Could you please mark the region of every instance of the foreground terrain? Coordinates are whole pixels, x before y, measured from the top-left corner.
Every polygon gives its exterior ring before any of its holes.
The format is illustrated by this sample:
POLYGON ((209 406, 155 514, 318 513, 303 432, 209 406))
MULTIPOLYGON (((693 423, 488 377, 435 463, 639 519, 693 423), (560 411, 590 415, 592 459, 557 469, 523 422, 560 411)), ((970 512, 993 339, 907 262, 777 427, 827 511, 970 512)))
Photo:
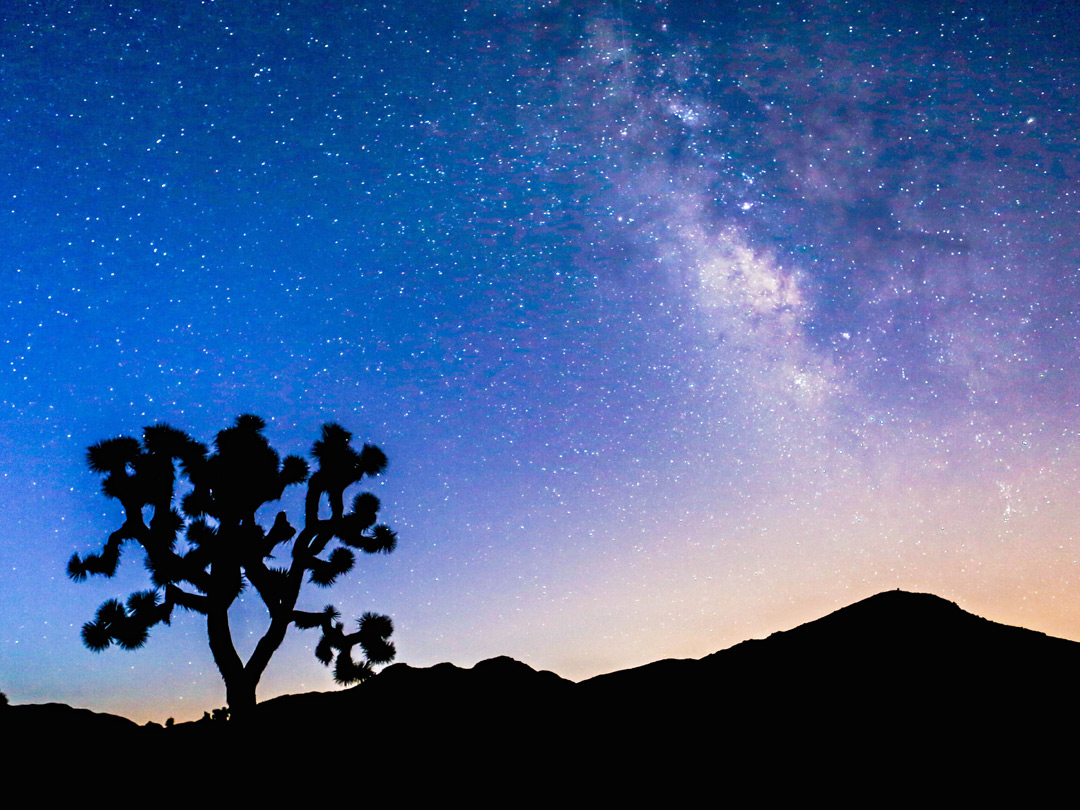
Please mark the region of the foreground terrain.
POLYGON ((593 785, 683 785, 685 780, 720 779, 755 785, 758 792, 845 791, 939 781, 958 793, 1031 778, 1036 785, 1073 761, 1080 644, 984 620, 937 596, 894 591, 878 594, 813 622, 695 660, 667 660, 574 683, 508 658, 490 659, 466 670, 447 663, 424 669, 394 664, 363 685, 344 691, 284 696, 260 704, 250 727, 210 721, 159 728, 56 704, 11 706, 0 710, 5 739, 21 739, 20 751, 50 761, 113 756, 131 762, 195 755, 222 773, 260 772, 272 780, 274 762, 354 770, 407 784, 409 773, 434 770, 463 781, 583 778, 593 785))

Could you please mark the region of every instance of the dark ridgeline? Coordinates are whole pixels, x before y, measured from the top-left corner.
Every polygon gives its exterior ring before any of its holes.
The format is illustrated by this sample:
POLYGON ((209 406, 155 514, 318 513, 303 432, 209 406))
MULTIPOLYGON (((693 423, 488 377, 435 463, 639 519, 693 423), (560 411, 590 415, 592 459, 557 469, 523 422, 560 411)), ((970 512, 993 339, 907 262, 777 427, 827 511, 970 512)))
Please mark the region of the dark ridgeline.
POLYGON ((341 782, 326 795, 348 796, 351 768, 412 789, 435 774, 460 786, 513 787, 519 797, 523 785, 586 785, 594 791, 670 788, 683 796, 689 783, 737 800, 822 794, 856 799, 864 791, 902 793, 933 788, 942 798, 1042 785, 1071 773, 1080 644, 981 619, 934 595, 885 592, 787 632, 743 643, 700 660, 667 660, 574 683, 508 658, 491 659, 466 670, 447 663, 422 669, 396 663, 361 685, 345 691, 284 696, 259 704, 248 723, 203 721, 163 728, 109 727, 31 705, 7 709, 8 729, 23 740, 44 736, 82 750, 108 739, 131 751, 143 746, 178 756, 199 755, 225 773, 263 767, 283 756, 291 767, 325 764, 327 752, 341 752, 341 782))
POLYGON ((210 649, 226 687, 229 710, 235 718, 245 717, 254 710, 258 682, 290 626, 323 631, 314 654, 325 665, 335 662, 334 679, 341 684, 360 683, 375 674, 371 664, 387 663, 395 657, 390 618, 365 612, 354 633, 346 633, 332 604, 315 613, 295 609, 304 580, 326 588, 354 567, 354 550, 390 554, 396 546, 396 533, 375 521, 380 504, 372 493, 357 493, 346 513, 345 490, 365 478, 382 474, 388 461, 381 450, 366 443, 359 452, 351 446, 352 434, 332 422, 325 425, 312 450, 318 468, 309 474, 308 462, 299 456, 280 457, 264 436, 265 422, 255 415, 242 415, 215 437, 214 451, 165 423, 145 428, 142 441, 129 436, 102 441, 87 450, 89 468, 103 476, 102 491, 122 504, 125 519, 99 553, 71 557, 67 574, 77 582, 91 575, 114 576, 125 541, 141 545, 154 589, 133 593, 124 604, 115 598, 104 603, 81 631, 87 648, 100 652, 114 643, 127 650, 141 648, 155 624, 169 624, 175 606, 205 615, 210 649), (229 624, 229 610, 249 582, 269 613, 269 626, 246 662, 237 654, 229 624), (307 482, 302 530, 298 534, 282 510, 269 528, 259 524, 257 510, 280 499, 286 487, 307 482), (367 657, 357 662, 351 653, 358 645, 367 657), (319 514, 324 501, 329 503, 329 515, 319 514), (278 547, 292 540, 288 552, 278 547))

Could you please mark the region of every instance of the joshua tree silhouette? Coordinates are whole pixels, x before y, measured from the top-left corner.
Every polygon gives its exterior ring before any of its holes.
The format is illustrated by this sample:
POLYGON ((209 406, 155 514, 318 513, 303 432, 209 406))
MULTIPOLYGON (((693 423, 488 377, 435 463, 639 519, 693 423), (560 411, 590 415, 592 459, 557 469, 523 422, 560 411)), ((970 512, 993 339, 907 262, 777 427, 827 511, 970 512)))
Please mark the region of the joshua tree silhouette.
POLYGON ((89 469, 104 476, 103 493, 121 502, 126 518, 98 554, 71 557, 67 574, 77 582, 92 574, 114 576, 123 544, 131 539, 143 547, 154 589, 133 593, 126 601, 107 600, 81 631, 87 648, 100 652, 115 643, 124 649, 137 649, 146 642, 150 628, 162 621, 168 625, 175 606, 205 615, 210 649, 225 684, 231 717, 242 720, 254 709, 257 684, 291 624, 301 629, 322 628, 315 655, 326 666, 336 657, 334 678, 340 684, 358 683, 373 674, 372 665, 393 661, 392 622, 385 616, 365 612, 355 633, 346 633, 332 604, 316 614, 295 609, 305 575, 316 585, 328 587, 354 566, 353 548, 370 553, 392 553, 396 544, 396 533, 375 521, 380 501, 368 492, 356 494, 349 512, 344 511, 344 491, 365 476, 376 476, 385 470, 387 458, 376 446, 365 444, 359 452, 351 446, 351 434, 335 423, 325 424, 312 450, 318 468, 311 474, 306 460, 292 454, 282 460, 263 435, 265 422, 255 415, 242 415, 215 437, 214 452, 166 423, 146 427, 141 441, 127 436, 102 441, 88 448, 89 469), (249 582, 269 612, 270 624, 246 663, 236 651, 229 627, 229 609, 249 582), (258 523, 255 512, 263 505, 278 500, 286 487, 307 482, 303 527, 298 535, 282 510, 268 530, 258 523), (275 548, 292 539, 291 562, 287 567, 270 566, 275 548), (357 644, 367 657, 357 663, 351 654, 357 644), (324 495, 329 505, 329 517, 319 516, 324 495))

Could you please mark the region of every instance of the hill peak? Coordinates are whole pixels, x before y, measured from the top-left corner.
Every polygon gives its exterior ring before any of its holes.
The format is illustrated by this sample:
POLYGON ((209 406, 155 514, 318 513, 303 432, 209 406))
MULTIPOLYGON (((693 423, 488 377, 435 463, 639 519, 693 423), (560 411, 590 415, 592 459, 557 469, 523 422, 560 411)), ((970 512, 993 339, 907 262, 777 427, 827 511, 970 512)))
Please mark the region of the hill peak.
POLYGON ((772 635, 779 636, 828 628, 830 632, 869 633, 893 632, 904 629, 933 632, 958 621, 986 622, 986 620, 962 610, 956 603, 930 593, 910 592, 897 589, 878 593, 848 605, 822 617, 787 631, 781 631, 772 635))

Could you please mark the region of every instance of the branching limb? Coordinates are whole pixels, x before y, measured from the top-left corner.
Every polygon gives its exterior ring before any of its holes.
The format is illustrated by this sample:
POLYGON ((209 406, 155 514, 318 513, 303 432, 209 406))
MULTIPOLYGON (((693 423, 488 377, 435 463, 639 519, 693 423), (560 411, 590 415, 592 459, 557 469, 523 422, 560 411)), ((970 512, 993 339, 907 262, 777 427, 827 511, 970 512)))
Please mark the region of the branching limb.
POLYGON ((174 605, 205 615, 208 611, 210 607, 210 601, 207 596, 187 593, 175 585, 170 584, 165 587, 165 602, 170 605, 174 605))
POLYGON ((345 635, 344 625, 337 621, 339 614, 332 605, 327 605, 321 613, 313 613, 294 611, 293 621, 300 630, 321 627, 323 632, 315 652, 317 659, 326 666, 334 661, 334 678, 339 684, 346 685, 362 682, 374 674, 373 664, 389 663, 396 655, 395 646, 388 640, 393 630, 392 620, 387 616, 366 612, 358 621, 359 631, 345 635), (363 649, 367 660, 355 661, 352 656, 352 649, 358 645, 363 649))

